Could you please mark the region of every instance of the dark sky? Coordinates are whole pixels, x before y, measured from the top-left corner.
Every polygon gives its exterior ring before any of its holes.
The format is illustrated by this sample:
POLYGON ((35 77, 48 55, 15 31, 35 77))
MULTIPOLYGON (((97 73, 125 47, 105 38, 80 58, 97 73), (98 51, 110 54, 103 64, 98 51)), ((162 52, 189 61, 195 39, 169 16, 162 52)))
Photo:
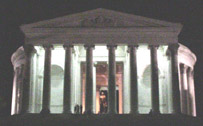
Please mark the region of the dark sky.
POLYGON ((178 22, 183 24, 183 28, 179 36, 179 42, 185 45, 191 49, 195 53, 197 57, 197 62, 195 68, 195 83, 196 91, 197 111, 198 115, 203 117, 203 82, 203 65, 200 64, 203 63, 203 33, 203 1, 201 0, 139 0, 141 1, 133 0, 123 0, 125 1, 117 0, 80 0, 82 1, 74 0, 0 0, 0 114, 7 115, 10 111, 11 96, 12 92, 13 70, 12 65, 10 61, 10 57, 15 50, 24 43, 24 34, 20 31, 19 26, 22 24, 26 24, 61 16, 65 15, 84 11, 99 8, 104 8, 147 17, 157 19, 173 22, 178 22))

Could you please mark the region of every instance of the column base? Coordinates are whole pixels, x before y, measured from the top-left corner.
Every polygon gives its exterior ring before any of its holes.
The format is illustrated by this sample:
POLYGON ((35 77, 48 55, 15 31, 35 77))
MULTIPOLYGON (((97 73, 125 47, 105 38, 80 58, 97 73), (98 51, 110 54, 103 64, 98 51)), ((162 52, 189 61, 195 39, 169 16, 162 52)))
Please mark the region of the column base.
POLYGON ((72 114, 72 112, 70 111, 63 111, 63 114, 72 114))
POLYGON ((115 111, 108 111, 107 114, 117 114, 117 112, 115 111))
POLYGON ((139 113, 138 109, 137 111, 130 111, 130 114, 138 115, 139 113))
POLYGON ((72 114, 72 112, 68 107, 64 106, 63 113, 64 114, 72 114))
POLYGON ((25 115, 31 113, 27 111, 25 112, 20 112, 19 115, 25 115))
POLYGON ((173 111, 172 114, 175 115, 183 115, 183 113, 175 111, 173 111))
POLYGON ((40 113, 41 114, 50 114, 50 110, 48 109, 42 109, 40 113))
POLYGON ((87 110, 83 113, 87 115, 93 114, 92 110, 87 110))
POLYGON ((149 113, 149 115, 160 115, 161 114, 160 111, 154 111, 151 109, 149 113))
POLYGON ((31 113, 27 110, 23 110, 20 112, 20 114, 24 114, 31 113))

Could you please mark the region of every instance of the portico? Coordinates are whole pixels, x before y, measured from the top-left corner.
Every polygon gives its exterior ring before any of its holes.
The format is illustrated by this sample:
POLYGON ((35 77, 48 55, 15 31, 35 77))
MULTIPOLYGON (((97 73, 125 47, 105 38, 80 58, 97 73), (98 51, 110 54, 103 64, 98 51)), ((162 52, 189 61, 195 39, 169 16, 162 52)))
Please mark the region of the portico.
MULTIPOLYGON (((13 99, 13 114, 22 113, 81 113, 87 114, 96 113, 96 114, 103 113, 104 106, 107 105, 107 114, 122 114, 126 113, 135 114, 144 114, 148 113, 155 114, 181 114, 181 107, 185 110, 180 103, 183 96, 179 89, 179 79, 184 76, 179 74, 179 64, 187 62, 178 57, 180 53, 188 57, 192 56, 190 67, 187 71, 190 84, 188 82, 190 92, 185 96, 190 100, 187 100, 188 107, 186 108, 189 115, 195 115, 194 98, 194 87, 191 72, 196 60, 193 54, 185 54, 186 51, 182 49, 182 45, 178 44, 178 35, 182 26, 179 24, 166 22, 122 13, 104 9, 98 9, 89 11, 41 22, 25 25, 21 27, 26 36, 26 43, 24 48, 20 48, 13 56, 12 60, 15 68, 22 67, 26 68, 24 73, 23 90, 26 89, 23 93, 22 109, 15 109, 17 105, 17 91, 23 88, 14 89, 13 99), (20 54, 18 52, 25 52, 20 54)), ((18 82, 14 82, 14 86, 18 84, 18 82)))

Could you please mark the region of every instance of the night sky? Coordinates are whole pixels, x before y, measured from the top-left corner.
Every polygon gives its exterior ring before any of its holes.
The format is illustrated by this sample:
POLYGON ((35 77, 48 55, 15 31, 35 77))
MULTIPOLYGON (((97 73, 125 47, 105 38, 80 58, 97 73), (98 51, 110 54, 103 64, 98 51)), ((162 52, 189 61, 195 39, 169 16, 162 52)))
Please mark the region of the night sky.
POLYGON ((162 20, 179 23, 183 24, 183 28, 179 36, 179 42, 185 45, 191 49, 195 53, 197 57, 197 62, 195 68, 195 84, 196 92, 197 112, 198 116, 203 117, 203 65, 200 63, 203 63, 203 33, 203 0, 142 0, 138 1, 134 0, 130 1, 126 0, 123 1, 119 0, 80 0, 82 1, 74 0, 0 0, 0 115, 6 116, 10 114, 11 98, 12 91, 13 73, 13 68, 10 60, 13 52, 19 47, 24 44, 24 35, 19 28, 20 25, 32 23, 38 21, 49 19, 66 15, 79 12, 90 10, 98 8, 104 8, 131 14, 162 20))

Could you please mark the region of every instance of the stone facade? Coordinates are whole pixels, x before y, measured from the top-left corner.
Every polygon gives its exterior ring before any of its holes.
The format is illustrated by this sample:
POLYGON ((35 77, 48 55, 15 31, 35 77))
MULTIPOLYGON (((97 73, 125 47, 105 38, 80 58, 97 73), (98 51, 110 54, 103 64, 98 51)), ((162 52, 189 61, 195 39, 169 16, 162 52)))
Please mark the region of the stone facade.
POLYGON ((183 25, 175 23, 166 22, 104 9, 97 9, 49 20, 21 26, 22 31, 25 33, 25 46, 18 49, 12 56, 12 62, 14 66, 15 73, 14 80, 12 106, 12 114, 29 113, 74 113, 74 107, 78 105, 83 107, 80 111, 86 114, 99 113, 99 102, 99 91, 108 89, 108 114, 124 113, 139 114, 145 113, 158 114, 162 113, 173 114, 180 114, 181 112, 185 114, 196 116, 193 73, 193 68, 196 61, 195 55, 186 47, 178 43, 178 35, 183 25), (98 63, 102 63, 108 66, 108 87, 97 85, 97 67, 94 66, 98 63), (121 63, 123 74, 116 74, 117 63, 121 63), (82 74, 81 63, 85 63, 84 79, 82 74), (116 79, 119 75, 123 80, 118 85, 116 79), (24 71, 23 76, 19 75, 19 70, 24 71), (118 89, 118 97, 116 94, 118 89))

